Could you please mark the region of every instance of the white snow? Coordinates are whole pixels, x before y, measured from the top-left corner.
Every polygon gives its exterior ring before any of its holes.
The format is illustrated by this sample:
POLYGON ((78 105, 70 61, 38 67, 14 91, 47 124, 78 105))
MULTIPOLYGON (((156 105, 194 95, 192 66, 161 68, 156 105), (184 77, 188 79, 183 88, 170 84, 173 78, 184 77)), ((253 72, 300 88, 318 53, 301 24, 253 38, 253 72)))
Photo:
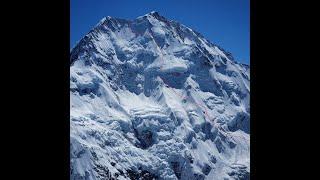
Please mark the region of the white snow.
POLYGON ((250 174, 250 124, 250 80, 250 70, 228 59, 226 55, 221 50, 204 39, 198 36, 188 27, 180 25, 180 37, 172 20, 169 25, 154 17, 155 11, 132 21, 120 21, 108 16, 99 22, 92 32, 86 36, 90 38, 77 53, 77 59, 70 68, 70 92, 71 102, 70 107, 71 145, 71 179, 107 179, 111 177, 122 179, 129 179, 130 170, 138 174, 146 171, 159 179, 209 179, 222 180, 226 178, 231 179, 237 179, 237 174, 246 175, 250 174), (107 18, 117 30, 112 30, 106 26, 107 18), (202 51, 199 47, 204 48, 207 52, 202 51), (209 58, 207 63, 203 57, 209 58))

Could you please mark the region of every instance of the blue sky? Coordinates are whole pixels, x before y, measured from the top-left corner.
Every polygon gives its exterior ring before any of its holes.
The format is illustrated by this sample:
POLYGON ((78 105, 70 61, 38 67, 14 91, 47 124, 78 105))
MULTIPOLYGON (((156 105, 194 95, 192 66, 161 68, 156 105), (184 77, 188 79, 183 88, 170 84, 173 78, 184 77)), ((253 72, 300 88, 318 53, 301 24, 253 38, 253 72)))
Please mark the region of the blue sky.
POLYGON ((70 26, 71 30, 70 35, 70 46, 72 47, 96 24, 105 16, 109 16, 127 19, 134 19, 139 16, 143 15, 152 11, 157 11, 161 15, 169 19, 175 20, 199 32, 207 39, 232 53, 236 60, 249 65, 250 59, 250 4, 249 0, 71 0, 71 13, 70 17, 71 22, 70 26))

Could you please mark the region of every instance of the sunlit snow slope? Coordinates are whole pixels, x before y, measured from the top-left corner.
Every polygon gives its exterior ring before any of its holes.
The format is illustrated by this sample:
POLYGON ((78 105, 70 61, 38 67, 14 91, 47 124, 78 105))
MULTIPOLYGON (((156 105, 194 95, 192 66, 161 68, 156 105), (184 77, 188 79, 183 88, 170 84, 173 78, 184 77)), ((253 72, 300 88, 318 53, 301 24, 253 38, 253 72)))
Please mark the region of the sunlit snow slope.
POLYGON ((250 169, 249 165, 250 133, 250 70, 249 66, 236 62, 231 55, 220 47, 211 43, 197 32, 177 22, 169 20, 161 16, 155 11, 133 20, 127 20, 110 17, 103 18, 71 51, 70 74, 71 116, 70 120, 71 130, 71 163, 71 180, 119 179, 169 179, 198 180, 249 179, 250 169))

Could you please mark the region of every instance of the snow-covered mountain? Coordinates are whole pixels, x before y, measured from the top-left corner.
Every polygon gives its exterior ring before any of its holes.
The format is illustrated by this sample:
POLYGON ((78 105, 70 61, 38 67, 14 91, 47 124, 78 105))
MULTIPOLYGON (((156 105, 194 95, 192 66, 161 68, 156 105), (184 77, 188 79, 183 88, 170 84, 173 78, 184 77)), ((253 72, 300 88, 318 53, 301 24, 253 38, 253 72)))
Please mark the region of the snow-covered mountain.
POLYGON ((250 169, 250 106, 249 102, 250 94, 250 66, 236 62, 231 54, 207 40, 199 33, 175 21, 169 20, 155 12, 130 20, 108 17, 104 18, 71 50, 70 67, 70 93, 71 99, 70 110, 71 142, 70 147, 71 165, 71 179, 76 180, 115 179, 166 179, 200 180, 249 179, 250 169))

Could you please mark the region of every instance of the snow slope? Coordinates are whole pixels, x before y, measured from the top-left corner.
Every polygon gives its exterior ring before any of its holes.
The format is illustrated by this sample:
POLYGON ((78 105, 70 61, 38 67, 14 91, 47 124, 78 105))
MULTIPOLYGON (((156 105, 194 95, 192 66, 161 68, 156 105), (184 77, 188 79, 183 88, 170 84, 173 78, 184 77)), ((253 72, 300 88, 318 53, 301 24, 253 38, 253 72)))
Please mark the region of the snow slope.
POLYGON ((103 18, 71 51, 70 66, 70 93, 71 99, 70 110, 71 142, 70 146, 71 163, 71 179, 76 180, 115 179, 182 179, 186 180, 201 179, 249 179, 250 169, 250 103, 250 69, 248 65, 241 64, 235 61, 230 53, 211 43, 197 32, 177 22, 166 19, 155 11, 133 20, 127 20, 110 17, 103 18))

